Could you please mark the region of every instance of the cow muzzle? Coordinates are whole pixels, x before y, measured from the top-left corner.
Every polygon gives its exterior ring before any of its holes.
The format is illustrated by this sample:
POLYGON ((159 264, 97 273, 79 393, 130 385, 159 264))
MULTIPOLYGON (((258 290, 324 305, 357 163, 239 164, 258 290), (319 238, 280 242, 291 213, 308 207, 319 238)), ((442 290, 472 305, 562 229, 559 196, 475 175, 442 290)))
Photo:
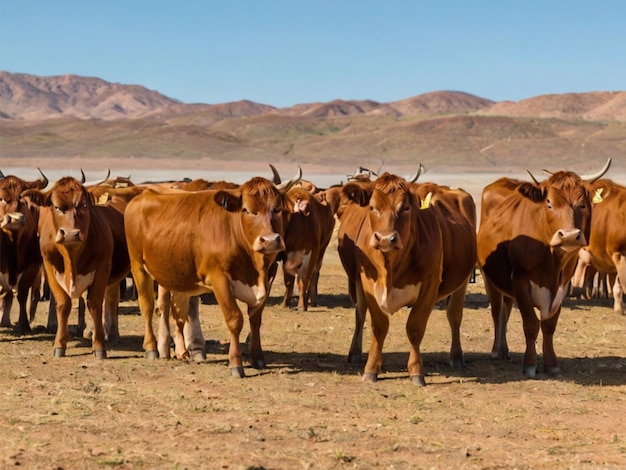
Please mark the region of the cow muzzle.
POLYGON ((274 233, 260 236, 256 239, 253 247, 254 251, 259 252, 265 254, 271 254, 276 253, 282 251, 286 249, 283 239, 278 233, 274 233))
POLYGON ((380 232, 374 232, 372 236, 371 243, 372 247, 379 250, 383 252, 388 252, 394 250, 401 249, 402 245, 400 237, 398 233, 394 231, 388 234, 384 234, 380 232))
POLYGON ((58 230, 55 240, 56 243, 68 244, 71 243, 77 243, 81 241, 81 231, 78 229, 69 229, 62 227, 58 230))
POLYGON ((25 217, 23 213, 19 212, 12 212, 5 215, 0 223, 0 228, 4 230, 17 230, 25 225, 25 217))
POLYGON ((554 233, 550 243, 550 247, 559 247, 566 251, 572 251, 578 249, 587 245, 586 237, 582 231, 578 229, 568 230, 561 229, 554 233))

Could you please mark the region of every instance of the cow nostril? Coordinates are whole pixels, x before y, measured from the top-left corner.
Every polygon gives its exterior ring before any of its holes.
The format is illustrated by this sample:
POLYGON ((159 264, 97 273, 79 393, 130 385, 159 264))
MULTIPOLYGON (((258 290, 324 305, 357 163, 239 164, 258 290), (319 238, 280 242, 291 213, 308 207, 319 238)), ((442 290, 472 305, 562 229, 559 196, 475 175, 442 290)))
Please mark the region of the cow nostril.
POLYGON ((558 232, 558 236, 561 238, 565 238, 565 232, 563 230, 559 230, 558 232))

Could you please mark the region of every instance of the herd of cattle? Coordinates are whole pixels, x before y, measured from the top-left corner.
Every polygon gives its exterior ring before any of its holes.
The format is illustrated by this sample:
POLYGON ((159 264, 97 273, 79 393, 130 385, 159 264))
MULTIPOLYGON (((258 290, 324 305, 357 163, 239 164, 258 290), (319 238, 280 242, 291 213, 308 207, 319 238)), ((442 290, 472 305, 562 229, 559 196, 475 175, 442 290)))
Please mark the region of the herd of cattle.
POLYGON ((0 293, 3 308, 1 326, 12 327, 10 316, 14 295, 19 303, 18 329, 29 333, 43 278, 47 282, 56 305, 56 333, 52 354, 64 357, 69 335, 68 322, 73 300, 84 298, 93 321, 92 350, 97 358, 106 358, 106 344, 119 338, 117 311, 120 295, 119 283, 131 272, 137 291, 139 308, 145 321, 144 350, 148 358, 170 357, 170 343, 173 339, 176 357, 206 357, 199 319, 199 294, 213 292, 230 333, 229 365, 232 376, 244 377, 240 339, 244 319, 239 304, 247 305, 250 326, 249 355, 253 368, 265 367, 260 332, 262 313, 280 263, 286 284, 283 305, 288 307, 297 284, 299 308, 305 310, 315 299, 319 274, 325 251, 336 232, 339 255, 348 279, 349 294, 356 306, 355 327, 348 357, 350 362, 361 362, 364 321, 369 310, 373 336, 362 379, 374 382, 382 370, 382 350, 392 314, 405 307, 411 308, 405 326, 410 345, 408 372, 414 384, 425 385, 420 346, 430 314, 437 302, 445 298, 452 337, 450 355, 451 366, 464 366, 460 332, 466 288, 477 266, 482 272, 494 322, 493 358, 507 358, 507 324, 514 300, 521 313, 526 344, 523 373, 532 378, 537 374, 536 339, 542 330, 544 371, 552 376, 559 371, 552 342, 563 300, 572 283, 582 286, 586 269, 612 274, 615 309, 623 313, 622 299, 626 284, 626 188, 602 177, 609 170, 611 159, 597 174, 581 176, 569 171, 557 171, 540 183, 531 173, 532 182, 503 177, 483 188, 479 227, 474 200, 466 191, 430 183, 418 183, 419 172, 410 180, 387 172, 380 175, 361 169, 345 183, 322 190, 303 178, 301 172, 284 183, 273 167, 274 179, 255 177, 242 184, 201 180, 134 184, 126 178, 112 178, 92 185, 66 176, 49 187, 46 176, 33 182, 0 173, 0 293), (160 322, 156 336, 153 328, 154 301, 160 322), (169 314, 177 326, 170 332, 169 314))

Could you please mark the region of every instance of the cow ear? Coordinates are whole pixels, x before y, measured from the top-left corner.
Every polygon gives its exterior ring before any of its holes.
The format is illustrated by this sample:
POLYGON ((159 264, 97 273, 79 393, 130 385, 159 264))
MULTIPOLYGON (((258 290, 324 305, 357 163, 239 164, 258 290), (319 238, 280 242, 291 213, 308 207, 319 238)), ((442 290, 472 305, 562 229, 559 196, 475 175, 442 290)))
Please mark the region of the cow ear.
POLYGON ((38 206, 50 206, 50 200, 49 196, 45 193, 39 190, 33 189, 28 190, 24 191, 20 194, 20 199, 24 201, 29 207, 38 206))
POLYGON ((547 195, 547 191, 546 189, 531 183, 523 183, 518 187, 518 191, 525 197, 530 199, 536 203, 544 201, 547 195))
POLYGON ((226 191, 221 190, 216 192, 214 196, 214 201, 221 207, 227 211, 232 212, 239 211, 242 206, 240 197, 226 191))
POLYGON ((343 188, 342 192, 344 197, 353 202, 363 207, 369 204, 370 199, 372 194, 372 186, 358 183, 347 183, 343 188))

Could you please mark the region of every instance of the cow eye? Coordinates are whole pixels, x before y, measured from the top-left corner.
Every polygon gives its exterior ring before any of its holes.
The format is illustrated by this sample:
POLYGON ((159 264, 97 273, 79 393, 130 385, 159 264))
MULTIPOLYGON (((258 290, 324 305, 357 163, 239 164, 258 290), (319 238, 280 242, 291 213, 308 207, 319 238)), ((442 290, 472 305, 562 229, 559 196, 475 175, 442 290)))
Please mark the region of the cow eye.
POLYGON ((282 211, 280 207, 279 206, 275 206, 272 211, 275 214, 281 213, 282 211))

